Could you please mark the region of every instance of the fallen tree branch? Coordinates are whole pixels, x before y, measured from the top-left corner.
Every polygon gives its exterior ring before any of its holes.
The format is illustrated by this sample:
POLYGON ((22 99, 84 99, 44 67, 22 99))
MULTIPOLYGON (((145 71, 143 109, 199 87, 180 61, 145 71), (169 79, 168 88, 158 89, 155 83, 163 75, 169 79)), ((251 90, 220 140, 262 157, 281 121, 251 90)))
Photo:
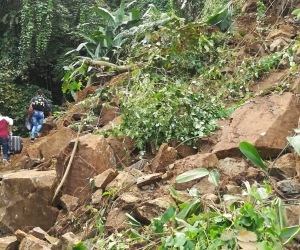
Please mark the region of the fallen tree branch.
POLYGON ((83 121, 83 119, 81 119, 81 120, 78 131, 77 136, 73 150, 67 167, 62 179, 57 188, 52 199, 51 203, 53 203, 54 200, 56 196, 60 190, 65 181, 71 166, 77 147, 79 141, 79 137, 83 121))
POLYGON ((104 61, 90 60, 85 60, 85 63, 91 66, 101 67, 108 68, 112 68, 121 73, 125 72, 130 71, 136 68, 138 66, 135 64, 133 65, 119 66, 115 64, 104 61))

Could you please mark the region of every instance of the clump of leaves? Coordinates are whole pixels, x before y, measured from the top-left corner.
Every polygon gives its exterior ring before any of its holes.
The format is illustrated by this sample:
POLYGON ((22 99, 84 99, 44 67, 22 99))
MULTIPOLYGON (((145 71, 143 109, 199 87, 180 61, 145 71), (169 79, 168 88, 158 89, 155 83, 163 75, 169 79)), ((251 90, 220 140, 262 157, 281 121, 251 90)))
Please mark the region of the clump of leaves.
POLYGON ((142 149, 145 144, 152 142, 158 146, 173 139, 176 139, 181 142, 186 141, 191 144, 193 140, 211 133, 216 130, 217 126, 216 120, 224 115, 224 105, 216 96, 204 89, 206 87, 183 83, 181 80, 163 78, 159 75, 151 76, 143 74, 131 89, 131 91, 123 95, 121 108, 122 112, 122 130, 129 136, 136 139, 137 147, 142 149))

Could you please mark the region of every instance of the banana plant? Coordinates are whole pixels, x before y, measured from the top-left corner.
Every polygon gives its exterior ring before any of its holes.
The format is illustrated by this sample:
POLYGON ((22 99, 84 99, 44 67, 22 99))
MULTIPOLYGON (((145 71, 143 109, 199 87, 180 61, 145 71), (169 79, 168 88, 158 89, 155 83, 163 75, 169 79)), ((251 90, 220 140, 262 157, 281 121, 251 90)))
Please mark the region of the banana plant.
MULTIPOLYGON (((97 24, 97 29, 90 34, 84 33, 78 33, 85 41, 76 48, 66 53, 66 55, 77 51, 78 52, 84 48, 85 48, 90 57, 95 60, 106 55, 109 50, 113 48, 120 48, 124 43, 123 38, 120 34, 125 31, 133 27, 137 26, 142 23, 141 17, 139 11, 135 8, 131 9, 129 15, 125 15, 125 4, 122 0, 120 7, 116 12, 112 13, 106 9, 101 7, 92 7, 90 10, 98 14, 101 21, 97 24)), ((92 25, 88 23, 87 23, 82 26, 92 25)))

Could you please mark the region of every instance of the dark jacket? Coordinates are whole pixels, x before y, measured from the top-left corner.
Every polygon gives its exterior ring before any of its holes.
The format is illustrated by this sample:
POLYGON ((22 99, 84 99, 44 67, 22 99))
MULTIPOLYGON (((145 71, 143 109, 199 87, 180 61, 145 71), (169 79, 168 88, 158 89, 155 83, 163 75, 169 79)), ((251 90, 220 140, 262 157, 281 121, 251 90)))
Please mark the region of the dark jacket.
MULTIPOLYGON (((52 112, 52 109, 48 102, 44 97, 43 99, 44 103, 44 107, 50 112, 52 112)), ((30 102, 29 105, 29 106, 34 102, 36 102, 34 101, 38 98, 37 97, 33 97, 30 102)))

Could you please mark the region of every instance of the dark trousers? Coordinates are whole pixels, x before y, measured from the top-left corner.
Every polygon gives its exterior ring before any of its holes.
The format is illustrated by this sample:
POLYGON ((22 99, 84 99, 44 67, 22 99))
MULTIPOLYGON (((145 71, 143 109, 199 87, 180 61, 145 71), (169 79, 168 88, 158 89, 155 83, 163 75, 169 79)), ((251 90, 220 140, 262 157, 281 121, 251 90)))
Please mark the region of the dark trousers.
POLYGON ((8 138, 4 138, 0 137, 0 145, 2 145, 3 153, 3 158, 7 160, 8 160, 8 138))

